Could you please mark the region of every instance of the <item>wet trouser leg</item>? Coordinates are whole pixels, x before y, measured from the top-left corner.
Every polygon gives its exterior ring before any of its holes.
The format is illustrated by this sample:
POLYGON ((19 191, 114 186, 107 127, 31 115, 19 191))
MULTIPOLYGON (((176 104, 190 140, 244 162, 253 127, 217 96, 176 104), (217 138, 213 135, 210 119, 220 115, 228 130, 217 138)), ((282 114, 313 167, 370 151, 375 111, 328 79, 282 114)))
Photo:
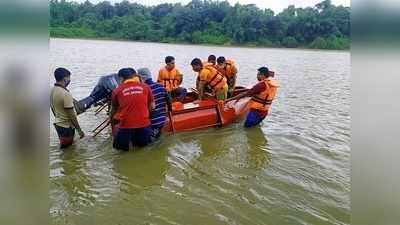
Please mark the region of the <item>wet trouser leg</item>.
POLYGON ((73 144, 73 141, 75 133, 75 129, 71 127, 67 128, 62 127, 55 124, 54 125, 54 126, 57 132, 59 138, 60 144, 60 148, 62 149, 67 147, 73 144))
POLYGON ((232 79, 227 79, 228 89, 228 95, 227 93, 228 98, 232 97, 233 96, 233 92, 235 87, 233 86, 234 84, 234 78, 230 78, 232 79))
POLYGON ((255 126, 261 123, 266 116, 267 115, 261 115, 255 111, 250 111, 247 115, 246 120, 244 126, 247 128, 251 128, 249 127, 255 126))
POLYGON ((113 146, 115 149, 127 151, 129 150, 129 145, 133 137, 133 129, 120 128, 118 129, 113 141, 113 146))
POLYGON ((215 96, 217 100, 221 101, 225 101, 227 99, 227 95, 228 89, 229 88, 225 87, 221 89, 215 91, 215 96))
POLYGON ((150 126, 148 127, 132 129, 134 130, 134 134, 132 138, 133 145, 141 147, 145 146, 151 143, 152 139, 151 140, 152 130, 150 126))

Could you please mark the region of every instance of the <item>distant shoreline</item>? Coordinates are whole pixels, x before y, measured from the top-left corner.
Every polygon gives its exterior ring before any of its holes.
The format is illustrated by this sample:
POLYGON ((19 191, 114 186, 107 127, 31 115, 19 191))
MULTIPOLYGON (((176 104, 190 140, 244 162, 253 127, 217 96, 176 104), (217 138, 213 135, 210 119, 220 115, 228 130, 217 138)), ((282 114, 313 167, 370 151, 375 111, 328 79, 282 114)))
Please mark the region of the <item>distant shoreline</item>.
POLYGON ((255 45, 237 44, 224 44, 220 45, 214 44, 204 44, 206 43, 198 44, 193 43, 175 42, 157 42, 142 40, 137 40, 121 39, 102 37, 70 37, 54 36, 50 36, 50 39, 60 39, 83 40, 89 40, 112 41, 131 42, 146 43, 163 44, 186 45, 190 45, 214 47, 225 47, 246 48, 250 48, 269 49, 273 49, 296 50, 300 50, 323 51, 333 51, 346 52, 350 52, 350 48, 346 49, 324 49, 310 48, 305 46, 291 47, 293 48, 282 46, 259 46, 255 45))

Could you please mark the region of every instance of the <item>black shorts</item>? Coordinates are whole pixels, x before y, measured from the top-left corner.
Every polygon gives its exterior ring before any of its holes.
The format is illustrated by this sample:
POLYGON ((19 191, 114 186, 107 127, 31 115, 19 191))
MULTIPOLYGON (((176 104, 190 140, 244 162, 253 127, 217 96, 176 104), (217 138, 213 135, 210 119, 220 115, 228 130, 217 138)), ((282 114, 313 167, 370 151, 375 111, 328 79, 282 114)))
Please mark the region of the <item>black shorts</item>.
POLYGON ((72 145, 75 133, 75 129, 71 127, 67 128, 62 127, 55 124, 54 125, 54 126, 57 132, 59 138, 60 144, 60 148, 65 148, 71 145, 72 145))

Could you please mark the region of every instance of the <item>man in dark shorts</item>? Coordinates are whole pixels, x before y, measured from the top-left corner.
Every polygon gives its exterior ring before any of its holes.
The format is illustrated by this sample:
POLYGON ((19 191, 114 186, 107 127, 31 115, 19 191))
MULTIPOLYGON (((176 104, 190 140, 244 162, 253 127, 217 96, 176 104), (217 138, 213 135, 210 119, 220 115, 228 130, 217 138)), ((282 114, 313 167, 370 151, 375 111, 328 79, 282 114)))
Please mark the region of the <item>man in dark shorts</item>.
POLYGON ((74 107, 73 98, 67 88, 70 82, 71 72, 64 68, 57 68, 54 73, 55 78, 56 82, 53 87, 51 91, 50 98, 50 106, 55 118, 55 122, 54 125, 58 135, 60 142, 60 148, 65 148, 72 145, 75 133, 75 128, 78 132, 80 138, 83 138, 85 135, 80 126, 77 119, 76 114, 74 107))
POLYGON ((149 86, 141 81, 139 76, 133 68, 123 68, 117 73, 122 80, 121 84, 117 88, 113 90, 111 100, 111 121, 118 120, 118 128, 114 137, 113 147, 120 150, 128 151, 131 142, 133 146, 144 146, 150 144, 152 132, 150 120, 150 113, 154 108, 154 102, 152 93, 149 86))

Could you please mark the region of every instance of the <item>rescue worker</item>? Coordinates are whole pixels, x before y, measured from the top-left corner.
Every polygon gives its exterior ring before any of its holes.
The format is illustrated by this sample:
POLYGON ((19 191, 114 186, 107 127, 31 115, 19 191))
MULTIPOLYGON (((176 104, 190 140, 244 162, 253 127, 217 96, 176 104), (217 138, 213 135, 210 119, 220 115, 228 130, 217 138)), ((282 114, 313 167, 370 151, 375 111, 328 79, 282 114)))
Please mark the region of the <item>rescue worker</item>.
POLYGON ((217 65, 216 64, 216 56, 211 54, 210 56, 209 54, 207 61, 203 62, 203 66, 204 65, 207 63, 213 66, 217 65))
POLYGON ((235 88, 236 84, 237 72, 238 72, 237 69, 232 60, 226 60, 225 57, 221 56, 217 58, 217 64, 216 66, 217 70, 227 78, 228 87, 228 96, 231 97, 235 88))
MULTIPOLYGON (((214 67, 216 67, 216 56, 214 55, 209 55, 207 61, 204 61, 202 62, 203 66, 207 66, 210 65, 214 67)), ((204 92, 209 93, 213 92, 206 86, 204 92)), ((199 77, 197 77, 196 82, 196 88, 198 87, 199 79, 199 77)))
POLYGON ((252 97, 249 103, 250 110, 247 115, 244 127, 251 127, 260 124, 268 114, 273 100, 277 92, 278 87, 280 86, 277 80, 273 79, 274 73, 266 67, 259 67, 257 77, 259 83, 255 85, 249 90, 234 97, 228 100, 234 100, 238 101, 239 99, 247 96, 252 97))
POLYGON ((219 100, 224 101, 227 97, 228 86, 225 77, 212 66, 210 65, 206 65, 204 66, 199 58, 196 58, 191 61, 191 64, 193 71, 198 72, 198 80, 199 78, 198 86, 197 88, 199 92, 199 97, 198 95, 199 100, 203 99, 205 87, 209 87, 213 92, 213 93, 218 101, 219 100))
POLYGON ((54 126, 58 135, 60 143, 60 148, 62 149, 72 145, 76 129, 81 139, 85 136, 85 135, 81 128, 77 119, 76 113, 74 107, 74 101, 72 96, 67 87, 70 83, 71 72, 64 68, 57 68, 54 73, 54 75, 56 82, 53 87, 51 91, 50 98, 50 107, 54 115, 55 119, 54 126))
POLYGON ((113 90, 111 100, 111 108, 110 119, 111 121, 118 120, 118 127, 114 136, 113 147, 120 150, 128 151, 130 143, 134 146, 143 146, 148 145, 151 141, 151 137, 152 131, 150 125, 151 125, 149 115, 154 108, 154 100, 150 88, 147 84, 141 83, 140 77, 133 68, 124 68, 119 70, 118 74, 121 79, 121 83, 117 88, 113 90))
POLYGON ((179 86, 181 85, 183 80, 183 76, 177 68, 176 69, 175 62, 175 58, 172 56, 167 56, 165 59, 166 66, 160 69, 158 77, 157 82, 162 84, 170 95, 172 99, 172 97, 176 97, 178 101, 183 102, 186 96, 187 92, 188 91, 184 88, 179 86))
POLYGON ((142 81, 147 84, 150 88, 154 98, 155 105, 155 109, 150 112, 150 116, 152 132, 152 141, 154 141, 160 137, 162 132, 162 128, 163 128, 166 121, 167 111, 167 104, 169 107, 171 101, 167 92, 165 88, 160 84, 153 81, 152 78, 151 73, 148 68, 141 68, 137 70, 142 81))

